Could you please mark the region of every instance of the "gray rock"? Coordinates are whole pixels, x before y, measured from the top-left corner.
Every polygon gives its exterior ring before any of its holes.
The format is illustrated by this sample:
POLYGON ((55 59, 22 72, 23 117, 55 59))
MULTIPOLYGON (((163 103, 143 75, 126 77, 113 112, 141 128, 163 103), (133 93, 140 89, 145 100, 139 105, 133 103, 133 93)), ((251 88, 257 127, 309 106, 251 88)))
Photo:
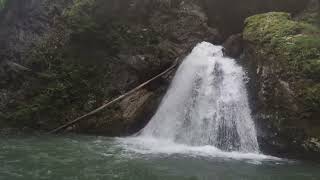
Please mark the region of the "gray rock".
POLYGON ((243 43, 242 34, 234 34, 236 35, 232 35, 224 42, 223 46, 225 48, 223 49, 224 55, 234 58, 239 58, 241 54, 243 51, 243 43))

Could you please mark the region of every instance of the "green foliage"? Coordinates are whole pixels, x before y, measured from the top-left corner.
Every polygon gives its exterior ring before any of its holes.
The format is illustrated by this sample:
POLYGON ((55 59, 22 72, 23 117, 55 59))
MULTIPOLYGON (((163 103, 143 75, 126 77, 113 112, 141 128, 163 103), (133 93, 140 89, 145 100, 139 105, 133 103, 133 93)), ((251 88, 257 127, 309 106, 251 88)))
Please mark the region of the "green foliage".
POLYGON ((307 76, 313 79, 318 79, 319 81, 320 77, 320 59, 313 59, 315 60, 310 60, 306 61, 303 65, 303 73, 307 76))
MULTIPOLYGON (((159 43, 158 39, 159 35, 152 30, 148 29, 129 20, 131 18, 122 18, 127 16, 122 13, 120 17, 113 16, 111 10, 115 8, 109 8, 110 4, 100 0, 77 0, 70 10, 66 11, 64 14, 68 27, 72 30, 71 39, 76 44, 87 44, 86 48, 91 48, 94 50, 86 49, 90 51, 109 53, 107 54, 112 55, 118 54, 120 49, 132 49, 129 51, 134 51, 136 46, 141 49, 151 44, 155 44, 159 43)), ((79 48, 74 50, 79 52, 79 48)))
POLYGON ((38 74, 32 80, 28 80, 23 90, 30 93, 26 98, 17 102, 16 107, 5 115, 14 125, 22 126, 26 126, 39 129, 46 129, 54 127, 93 109, 102 103, 101 101, 118 95, 114 83, 110 83, 112 74, 114 65, 117 58, 113 58, 121 50, 127 53, 137 54, 141 51, 147 52, 146 49, 153 53, 152 45, 159 43, 158 38, 160 36, 150 29, 145 29, 142 25, 138 25, 109 15, 106 7, 100 5, 110 5, 101 0, 80 0, 75 0, 73 6, 65 11, 62 18, 57 20, 55 25, 56 29, 41 42, 34 47, 26 58, 27 66, 38 74))
POLYGON ((311 109, 309 110, 315 111, 319 110, 320 104, 320 84, 316 84, 316 85, 306 88, 304 94, 305 92, 305 101, 306 105, 311 109))
MULTIPOLYGON (((91 61, 85 57, 78 58, 79 51, 69 51, 74 44, 67 44, 63 43, 65 39, 68 39, 64 29, 58 29, 31 50, 27 59, 27 66, 32 68, 36 72, 37 76, 28 82, 29 86, 24 90, 30 93, 25 100, 17 102, 17 107, 15 111, 7 115, 10 122, 13 126, 39 128, 38 125, 42 128, 52 128, 60 124, 69 118, 79 115, 79 112, 85 112, 97 106, 96 96, 103 99, 105 94, 100 86, 100 81, 101 74, 105 74, 106 69, 104 64, 86 63, 91 61), (90 100, 90 107, 87 106, 90 100)), ((83 43, 82 45, 87 45, 83 43)), ((89 54, 90 52, 85 52, 89 54)))
POLYGON ((75 0, 73 5, 69 10, 65 11, 64 16, 67 20, 68 24, 74 31, 81 32, 94 29, 98 26, 96 24, 93 16, 92 15, 95 8, 96 3, 96 0, 75 0))
POLYGON ((33 94, 27 101, 21 102, 16 111, 10 117, 14 123, 19 123, 20 126, 26 125, 36 125, 38 121, 46 121, 46 116, 49 121, 45 123, 47 127, 53 124, 58 125, 59 121, 63 121, 66 112, 71 111, 84 111, 84 105, 88 102, 90 93, 95 96, 104 97, 103 93, 101 89, 97 87, 98 83, 98 77, 100 72, 98 67, 64 62, 60 62, 58 66, 56 60, 48 63, 48 65, 52 67, 43 71, 39 76, 40 80, 36 87, 30 89, 33 94), (55 119, 55 121, 51 120, 55 119))

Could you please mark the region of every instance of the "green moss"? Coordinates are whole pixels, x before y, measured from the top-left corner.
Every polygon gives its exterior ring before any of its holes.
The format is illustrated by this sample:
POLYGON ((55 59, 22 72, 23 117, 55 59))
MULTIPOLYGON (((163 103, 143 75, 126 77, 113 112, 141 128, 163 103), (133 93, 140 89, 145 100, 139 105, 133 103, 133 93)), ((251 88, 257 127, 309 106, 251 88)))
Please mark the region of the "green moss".
POLYGON ((306 88, 304 94, 305 92, 305 102, 310 109, 310 110, 315 111, 319 110, 320 104, 320 83, 316 84, 316 85, 306 88))
POLYGON ((306 23, 314 25, 319 27, 320 25, 320 16, 319 7, 309 7, 309 8, 304 11, 306 12, 301 13, 297 19, 300 21, 306 22, 306 23))
POLYGON ((289 64, 289 70, 297 74, 301 74, 307 78, 318 78, 319 62, 316 60, 320 58, 320 29, 313 25, 303 21, 294 21, 288 13, 271 12, 269 13, 249 17, 246 21, 246 26, 244 32, 244 39, 256 44, 265 52, 274 55, 284 63, 289 64))
POLYGON ((278 38, 283 38, 288 36, 297 34, 299 30, 299 27, 297 23, 289 20, 291 16, 287 13, 277 13, 271 12, 273 13, 269 13, 258 15, 253 16, 246 19, 245 24, 246 24, 244 32, 244 38, 253 42, 260 43, 275 43, 279 41, 280 39, 278 38))
POLYGON ((303 110, 307 117, 318 112, 319 112, 320 102, 320 28, 315 22, 319 19, 315 19, 319 16, 311 15, 306 15, 307 18, 293 19, 288 13, 276 12, 272 12, 270 13, 260 14, 247 18, 243 36, 245 40, 255 45, 259 57, 265 57, 264 60, 273 67, 278 68, 274 71, 278 77, 286 78, 289 83, 291 88, 294 92, 297 102, 303 102, 303 110))
POLYGON ((304 74, 308 77, 312 78, 313 79, 320 79, 320 59, 313 59, 315 60, 310 60, 306 61, 303 65, 303 69, 302 69, 304 74))

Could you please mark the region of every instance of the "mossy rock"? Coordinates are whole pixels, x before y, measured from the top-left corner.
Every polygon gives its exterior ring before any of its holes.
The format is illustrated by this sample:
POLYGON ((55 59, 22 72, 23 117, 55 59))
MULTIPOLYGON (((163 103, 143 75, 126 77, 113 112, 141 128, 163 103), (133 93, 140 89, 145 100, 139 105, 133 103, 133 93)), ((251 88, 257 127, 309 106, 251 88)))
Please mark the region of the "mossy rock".
POLYGON ((320 128, 319 116, 320 114, 320 51, 320 27, 317 25, 319 12, 314 11, 312 12, 305 11, 299 18, 293 17, 288 13, 280 12, 272 12, 253 16, 246 19, 243 37, 247 49, 246 51, 248 59, 259 69, 254 69, 254 73, 259 80, 254 82, 256 85, 261 96, 257 98, 263 106, 260 106, 259 113, 267 113, 271 117, 268 123, 277 134, 275 138, 278 142, 286 144, 289 148, 292 143, 289 139, 292 139, 296 141, 296 137, 300 137, 300 142, 312 137, 319 138, 320 134, 318 132, 320 128), (280 115, 275 118, 275 114, 280 115), (287 140, 282 142, 281 139, 287 140))
MULTIPOLYGON (((320 29, 314 25, 299 21, 294 21, 288 13, 274 12, 253 16, 246 20, 246 26, 244 32, 244 39, 259 45, 263 47, 266 51, 282 57, 283 61, 290 64, 292 68, 298 71, 304 68, 301 67, 307 66, 306 63, 318 66, 317 59, 320 59, 320 29)), ((315 72, 311 72, 311 77, 315 72)))
POLYGON ((293 34, 297 34, 299 28, 297 22, 293 21, 290 20, 290 14, 286 13, 278 12, 273 12, 269 13, 257 15, 247 18, 245 22, 244 39, 254 42, 259 43, 270 43, 281 38, 283 38, 293 34))
POLYGON ((247 18, 246 25, 243 35, 244 39, 256 45, 261 52, 265 52, 265 55, 270 55, 275 57, 287 72, 286 73, 300 78, 301 77, 307 80, 310 80, 303 89, 306 90, 312 86, 318 86, 320 78, 320 28, 314 25, 304 21, 297 21, 291 18, 290 14, 279 12, 273 12, 269 13, 257 15, 247 18))

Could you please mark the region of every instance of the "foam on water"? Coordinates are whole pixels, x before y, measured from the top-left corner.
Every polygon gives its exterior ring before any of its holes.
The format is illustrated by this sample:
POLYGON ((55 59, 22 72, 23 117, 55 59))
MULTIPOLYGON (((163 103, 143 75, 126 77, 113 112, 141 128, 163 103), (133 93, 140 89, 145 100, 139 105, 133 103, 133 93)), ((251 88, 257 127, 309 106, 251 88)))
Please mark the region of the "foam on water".
POLYGON ((259 163, 264 160, 271 161, 282 161, 283 159, 271 156, 255 153, 245 153, 234 151, 229 152, 223 151, 213 146, 208 145, 202 146, 192 146, 181 144, 176 143, 169 140, 161 139, 157 139, 150 137, 149 138, 143 137, 131 137, 127 138, 117 138, 116 140, 121 147, 125 149, 129 153, 136 153, 144 155, 174 155, 178 154, 195 157, 199 157, 203 156, 207 157, 216 158, 230 159, 239 160, 250 160, 254 163, 259 163))

